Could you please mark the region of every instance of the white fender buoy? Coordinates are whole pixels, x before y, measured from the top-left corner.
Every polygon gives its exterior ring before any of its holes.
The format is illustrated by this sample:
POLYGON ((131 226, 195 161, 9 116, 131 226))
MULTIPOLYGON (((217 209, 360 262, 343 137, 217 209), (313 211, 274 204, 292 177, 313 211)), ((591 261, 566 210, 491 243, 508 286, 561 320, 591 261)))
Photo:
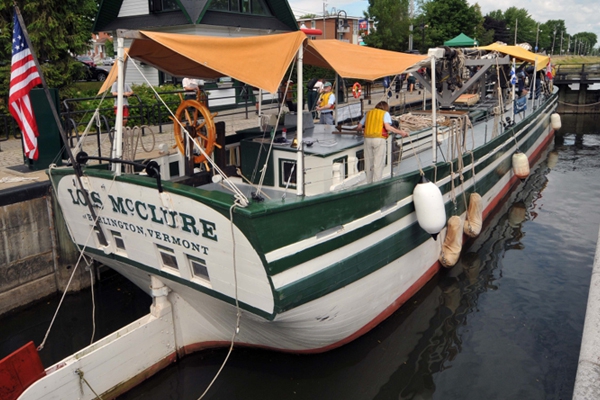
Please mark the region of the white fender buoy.
POLYGON ((439 260, 442 265, 447 268, 454 266, 457 262, 461 253, 463 231, 461 218, 457 216, 452 216, 448 221, 446 234, 439 260))
POLYGON ((422 175, 419 182, 415 187, 413 194, 413 202, 418 222, 421 228, 430 234, 436 240, 438 234, 445 225, 446 221, 446 215, 444 202, 441 191, 436 185, 422 175))
POLYGON ((552 113, 550 119, 551 123, 551 127, 555 130, 558 130, 562 127, 560 115, 557 113, 552 113))
POLYGON ((527 178, 530 172, 529 162, 527 156, 523 153, 518 150, 512 157, 512 161, 513 171, 515 175, 519 178, 523 180, 523 179, 527 178))
POLYGON ((466 220, 464 226, 464 233, 471 237, 475 237, 479 235, 482 227, 482 215, 483 209, 481 196, 477 193, 471 193, 469 199, 469 203, 468 207, 466 220))

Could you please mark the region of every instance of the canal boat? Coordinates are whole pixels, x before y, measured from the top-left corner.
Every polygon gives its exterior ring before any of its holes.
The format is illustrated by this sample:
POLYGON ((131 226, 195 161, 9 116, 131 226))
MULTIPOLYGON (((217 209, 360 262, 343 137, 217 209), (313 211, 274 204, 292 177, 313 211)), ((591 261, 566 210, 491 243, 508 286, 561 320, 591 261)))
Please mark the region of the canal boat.
MULTIPOLYGON (((327 40, 312 41, 302 32, 247 38, 214 38, 142 31, 119 32, 119 71, 123 68, 123 39, 131 40, 128 54, 131 61, 151 65, 174 76, 209 78, 228 76, 265 91, 275 92, 292 64, 296 63, 298 81, 302 82, 303 63, 330 68, 343 78, 369 81, 412 71, 437 107, 412 113, 430 121, 431 126, 412 129, 409 138, 389 137, 382 181, 365 183, 362 135, 342 133, 336 126, 316 124, 301 111, 292 119, 263 118, 263 127, 234 135, 220 150, 211 113, 202 101, 190 100, 181 104, 173 117, 181 153, 160 155, 143 162, 123 160, 119 127, 109 164, 86 164, 99 158, 79 153, 71 166, 51 168, 49 174, 57 202, 74 243, 88 257, 119 272, 154 297, 151 313, 46 370, 46 376, 29 387, 20 398, 95 398, 94 392, 109 397, 126 390, 184 354, 216 346, 248 346, 295 353, 318 353, 340 347, 368 331, 393 313, 449 262, 444 252, 450 235, 445 225, 448 218, 460 220, 459 243, 476 193, 479 197, 480 218, 484 219, 524 177, 513 165, 515 154, 523 156, 527 165, 537 158, 550 141, 558 124, 550 121, 557 104, 557 92, 536 92, 518 108, 507 85, 513 63, 530 63, 536 71, 544 67, 545 58, 510 45, 488 49, 431 49, 427 56, 391 52, 327 40), (210 154, 214 150, 230 152, 223 163, 210 154), (238 169, 226 164, 237 156, 238 169)), ((343 116, 354 112, 351 104, 337 106, 339 124, 357 124, 343 116)), ((118 73, 119 105, 122 100, 123 77, 118 73)), ((302 87, 298 84, 297 103, 302 104, 302 87)), ((117 126, 123 117, 118 105, 117 126)))

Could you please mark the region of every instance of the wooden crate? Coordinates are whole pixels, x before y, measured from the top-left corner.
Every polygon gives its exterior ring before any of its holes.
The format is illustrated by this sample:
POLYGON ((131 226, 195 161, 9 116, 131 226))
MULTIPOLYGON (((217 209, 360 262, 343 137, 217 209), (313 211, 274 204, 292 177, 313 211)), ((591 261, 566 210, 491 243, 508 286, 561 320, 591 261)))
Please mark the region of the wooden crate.
POLYGON ((481 95, 477 94, 461 94, 455 101, 456 104, 463 104, 469 106, 476 104, 479 100, 481 95))

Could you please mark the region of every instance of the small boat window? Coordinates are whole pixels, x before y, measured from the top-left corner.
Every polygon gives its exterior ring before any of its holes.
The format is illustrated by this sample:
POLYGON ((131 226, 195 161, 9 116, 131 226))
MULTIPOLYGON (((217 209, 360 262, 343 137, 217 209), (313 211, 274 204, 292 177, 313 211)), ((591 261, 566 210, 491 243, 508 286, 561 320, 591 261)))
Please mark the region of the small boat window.
POLYGON ((279 183, 280 187, 287 187, 289 181, 289 187, 296 187, 296 161, 292 160, 280 159, 280 181, 279 183))
POLYGON ((158 245, 157 245, 161 258, 162 263, 164 267, 166 267, 174 269, 179 270, 176 257, 173 249, 168 248, 164 246, 158 245))
POLYGON ((207 282, 210 282, 210 279, 208 271, 205 260, 187 254, 188 259, 191 269, 193 277, 202 279, 207 282))
POLYGON ((125 247, 124 241, 120 232, 115 231, 111 231, 116 247, 121 250, 126 250, 125 247))

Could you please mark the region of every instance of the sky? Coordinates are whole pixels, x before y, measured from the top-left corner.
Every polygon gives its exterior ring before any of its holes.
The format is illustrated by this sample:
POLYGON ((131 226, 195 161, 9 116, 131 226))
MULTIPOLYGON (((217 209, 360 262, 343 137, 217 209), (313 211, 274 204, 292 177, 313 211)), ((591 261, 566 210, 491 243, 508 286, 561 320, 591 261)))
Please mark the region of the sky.
MULTIPOLYGON (((513 6, 527 9, 532 19, 541 23, 551 20, 564 19, 568 33, 572 35, 581 32, 592 32, 596 34, 600 43, 600 35, 599 0, 572 0, 566 1, 548 0, 466 0, 471 5, 476 3, 480 5, 483 15, 499 9, 503 11, 513 6)), ((288 0, 291 7, 296 17, 305 14, 313 14, 322 15, 324 7, 330 12, 335 8, 334 14, 344 9, 348 16, 361 17, 368 6, 368 1, 336 0, 288 0)))

